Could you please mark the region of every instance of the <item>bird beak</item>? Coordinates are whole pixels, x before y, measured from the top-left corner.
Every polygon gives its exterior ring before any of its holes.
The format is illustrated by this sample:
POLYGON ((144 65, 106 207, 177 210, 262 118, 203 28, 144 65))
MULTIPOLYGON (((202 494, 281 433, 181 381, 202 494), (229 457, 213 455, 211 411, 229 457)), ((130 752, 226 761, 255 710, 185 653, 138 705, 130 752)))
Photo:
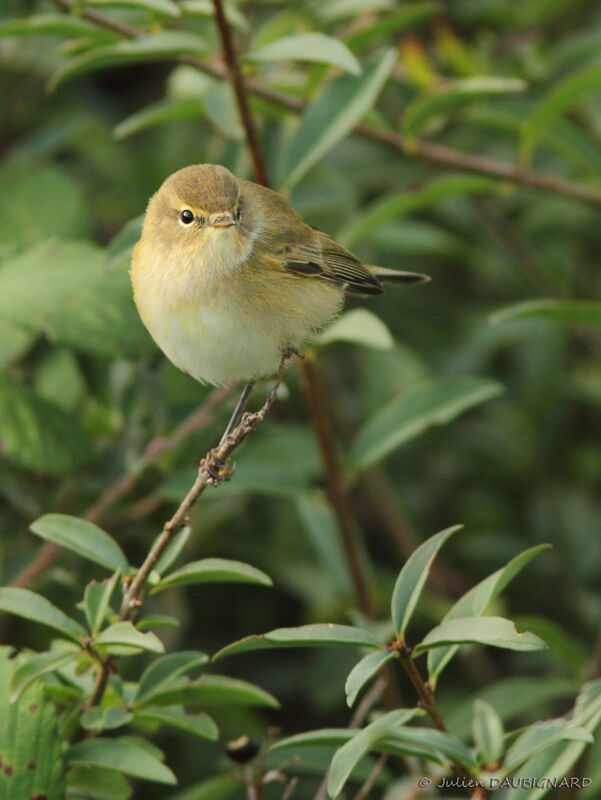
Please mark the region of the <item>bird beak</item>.
POLYGON ((229 227, 235 225, 235 220, 233 216, 228 212, 224 213, 220 213, 209 219, 209 223, 212 227, 217 228, 222 228, 229 227))

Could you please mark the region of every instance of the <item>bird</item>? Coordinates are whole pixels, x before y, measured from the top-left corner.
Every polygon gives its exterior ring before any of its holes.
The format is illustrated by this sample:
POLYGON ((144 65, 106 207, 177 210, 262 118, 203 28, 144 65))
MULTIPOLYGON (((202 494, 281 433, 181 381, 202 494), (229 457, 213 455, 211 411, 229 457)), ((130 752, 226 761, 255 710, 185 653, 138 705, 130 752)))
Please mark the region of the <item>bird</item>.
POLYGON ((182 168, 167 178, 149 201, 143 221, 141 237, 134 248, 130 273, 137 310, 156 343, 174 365, 204 384, 229 385, 244 380, 250 387, 256 380, 276 374, 284 356, 301 353, 302 345, 339 314, 346 294, 374 295, 383 292, 382 281, 411 283, 429 280, 426 275, 367 265, 325 233, 306 224, 280 193, 233 175, 226 167, 214 164, 198 164, 182 168))

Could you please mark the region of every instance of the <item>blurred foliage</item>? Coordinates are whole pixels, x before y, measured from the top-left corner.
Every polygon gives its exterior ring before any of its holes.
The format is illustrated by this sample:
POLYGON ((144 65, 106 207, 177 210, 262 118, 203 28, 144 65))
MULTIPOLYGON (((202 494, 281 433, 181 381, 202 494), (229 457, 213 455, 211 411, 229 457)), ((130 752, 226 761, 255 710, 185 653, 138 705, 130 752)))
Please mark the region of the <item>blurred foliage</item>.
MULTIPOLYGON (((358 626, 390 640, 389 603, 396 577, 411 551, 434 532, 460 521, 466 528, 450 541, 412 620, 411 644, 433 633, 458 596, 528 548, 551 543, 500 596, 492 592, 489 612, 543 637, 550 650, 528 653, 462 647, 437 684, 437 701, 451 733, 474 743, 483 761, 495 760, 502 731, 568 712, 587 675, 600 675, 594 656, 600 625, 601 336, 599 207, 560 193, 496 180, 432 166, 415 147, 424 139, 601 190, 601 8, 593 1, 398 2, 391 0, 256 0, 226 7, 246 74, 256 83, 308 103, 302 117, 260 93, 251 95, 272 179, 306 221, 337 237, 369 263, 429 273, 431 284, 385 292, 357 316, 364 300, 348 300, 352 315, 334 324, 312 347, 327 386, 340 456, 352 485, 352 504, 361 527, 363 555, 382 625, 362 619, 357 612, 296 370, 286 372, 287 393, 238 455, 234 480, 202 498, 180 543, 186 562, 217 558, 250 563, 275 585, 191 584, 182 579, 145 600, 144 616, 166 650, 212 653, 249 634, 323 621, 358 626), (359 121, 407 136, 404 150, 350 132, 359 121)), ((168 174, 189 163, 220 162, 242 177, 253 178, 232 94, 225 81, 176 59, 191 55, 221 70, 211 3, 200 0, 77 0, 77 13, 66 14, 49 0, 4 0, 0 14, 0 566, 5 586, 33 561, 41 547, 28 526, 48 511, 82 517, 124 476, 132 478, 116 501, 92 515, 137 566, 193 479, 198 459, 221 435, 234 395, 216 404, 208 426, 193 417, 187 434, 165 449, 159 447, 211 394, 165 361, 138 320, 126 274, 146 201, 168 174), (87 7, 144 33, 133 42, 85 17, 87 7)), ((242 792, 223 743, 246 734, 267 743, 274 727, 290 734, 349 725, 343 685, 357 657, 351 648, 257 652, 223 662, 229 677, 209 673, 195 680, 197 705, 221 695, 208 720, 166 719, 139 708, 135 738, 116 729, 130 720, 94 714, 81 722, 89 731, 116 730, 114 736, 72 744, 68 780, 74 797, 127 797, 130 790, 121 773, 100 769, 122 752, 136 797, 225 798, 242 792), (179 789, 138 782, 140 774, 170 783, 175 773, 179 789), (89 742, 109 742, 89 767, 89 742), (166 767, 141 730, 163 749, 166 767)), ((66 550, 28 585, 70 616, 90 581, 107 578, 106 570, 66 550)), ((90 675, 60 648, 44 666, 48 691, 63 712, 57 724, 64 739, 74 737, 78 720, 63 713, 90 690, 90 675)), ((306 739, 297 798, 313 797, 333 753, 306 739)), ((51 642, 44 629, 4 616, 3 641, 42 653, 51 642)), ((564 759, 569 772, 588 742, 552 741, 527 774, 545 774, 564 759)), ((399 800, 411 789, 398 763, 390 759, 372 794, 399 800)), ((106 705, 140 676, 154 656, 120 659, 106 705)), ((101 627, 113 588, 89 589, 82 608, 101 627)), ((576 771, 597 781, 582 797, 599 796, 599 742, 587 749, 576 771)), ((585 690, 574 713, 592 731, 591 694, 585 690)), ((413 707, 416 697, 406 676, 398 676, 399 705, 413 707)), ((384 741, 397 717, 370 730, 364 741, 384 741)), ((269 768, 289 761, 286 747, 267 756, 269 768)), ((120 629, 107 647, 135 647, 120 629)), ((366 761, 353 773, 356 789, 370 772, 366 761)), ((259 386, 250 401, 258 406, 267 386, 259 386)), ((282 783, 275 781, 268 796, 282 797, 282 783)))

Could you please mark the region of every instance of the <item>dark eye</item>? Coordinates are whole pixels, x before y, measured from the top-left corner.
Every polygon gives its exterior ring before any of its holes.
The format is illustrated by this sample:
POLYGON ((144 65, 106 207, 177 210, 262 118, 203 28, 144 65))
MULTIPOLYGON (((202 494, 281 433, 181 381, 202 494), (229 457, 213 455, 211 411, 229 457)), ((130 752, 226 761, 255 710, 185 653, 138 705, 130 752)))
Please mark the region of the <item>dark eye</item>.
POLYGON ((180 214, 180 219, 183 224, 187 225, 191 224, 194 220, 194 215, 192 211, 185 209, 180 214))

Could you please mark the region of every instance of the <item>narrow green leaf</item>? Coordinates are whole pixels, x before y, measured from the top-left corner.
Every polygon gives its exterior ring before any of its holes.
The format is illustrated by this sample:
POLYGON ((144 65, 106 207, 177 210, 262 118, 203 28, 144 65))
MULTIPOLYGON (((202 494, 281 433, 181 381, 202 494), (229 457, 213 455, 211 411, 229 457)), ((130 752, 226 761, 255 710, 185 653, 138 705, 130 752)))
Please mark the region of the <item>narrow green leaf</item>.
POLYGON ((36 14, 23 18, 10 19, 0 24, 0 37, 15 36, 46 36, 71 37, 88 36, 101 39, 116 38, 113 34, 102 31, 94 24, 79 16, 63 14, 44 13, 46 14, 36 14))
POLYGON ((146 742, 130 737, 118 738, 95 738, 75 744, 66 751, 65 756, 66 761, 70 763, 95 765, 119 771, 127 775, 144 780, 173 785, 177 782, 175 776, 170 769, 149 752, 146 742))
POLYGON ((87 635, 85 629, 42 596, 26 589, 13 587, 1 587, 0 592, 0 610, 41 624, 58 631, 68 638, 80 644, 82 639, 87 635))
POLYGON ((491 316, 490 321, 494 324, 514 319, 527 318, 541 318, 576 324, 601 325, 601 302, 578 300, 569 300, 565 301, 549 299, 541 299, 516 304, 501 310, 491 316))
POLYGON ((282 628, 260 635, 248 636, 218 651, 213 657, 213 661, 232 654, 257 650, 290 647, 325 646, 345 646, 368 647, 380 650, 381 644, 371 633, 355 627, 325 623, 289 628, 282 628))
POLYGON ((88 800, 129 800, 132 790, 126 778, 120 773, 111 769, 89 765, 73 765, 69 770, 66 777, 67 781, 68 797, 84 797, 88 800))
MULTIPOLYGON (((214 13, 214 6, 212 0, 180 0, 179 6, 184 14, 213 17, 214 13)), ((223 5, 226 19, 232 26, 244 31, 248 31, 249 27, 249 23, 244 15, 236 6, 226 1, 223 5)))
POLYGON ((30 530, 41 538, 71 550, 85 558, 101 565, 112 571, 127 572, 129 566, 126 557, 116 541, 96 525, 84 519, 61 514, 50 513, 41 517, 30 525, 30 530))
POLYGON ((406 28, 414 26, 441 11, 441 6, 435 2, 418 2, 396 10, 391 9, 373 23, 351 33, 345 38, 345 42, 351 50, 357 51, 376 43, 381 43, 385 37, 390 36, 406 28))
POLYGON ((406 106, 401 119, 401 130, 408 139, 415 140, 423 129, 433 118, 444 115, 464 106, 492 95, 520 92, 525 90, 526 85, 523 81, 489 76, 468 78, 443 85, 440 89, 419 95, 406 106))
POLYGON ((431 537, 416 549, 404 565, 396 581, 391 601, 391 611, 394 628, 398 636, 403 638, 431 569, 432 564, 440 549, 451 536, 464 526, 456 525, 440 532, 431 537))
POLYGON ((31 656, 20 665, 13 676, 11 687, 11 693, 10 702, 14 703, 23 693, 38 677, 59 667, 67 664, 71 661, 79 657, 81 651, 77 650, 71 651, 57 650, 53 650, 31 656))
POLYGON ((510 773, 534 755, 543 751, 557 742, 565 739, 581 741, 590 743, 594 740, 591 732, 566 719, 555 719, 536 723, 525 730, 513 743, 505 755, 503 765, 505 773, 510 773))
POLYGON ((183 675, 196 667, 206 664, 209 660, 209 656, 199 651, 179 651, 156 659, 143 673, 140 679, 136 696, 136 703, 146 698, 171 681, 183 675))
POLYGON ((351 671, 348 676, 345 683, 345 689, 347 704, 350 708, 355 701, 360 691, 367 682, 375 675, 379 672, 386 663, 396 656, 393 652, 386 650, 381 650, 370 653, 360 660, 351 671))
MULTIPOLYGON (((489 576, 467 592, 456 602, 442 620, 444 622, 461 617, 480 616, 485 613, 492 600, 496 598, 513 578, 535 557, 542 552, 550 548, 550 545, 544 544, 527 549, 512 559, 505 566, 489 576)), ((437 648, 428 652, 428 669, 429 681, 434 689, 441 672, 458 650, 458 645, 447 648, 437 648)))
POLYGON ((189 563, 180 569, 166 576, 152 589, 152 593, 156 593, 173 586, 208 583, 248 583, 266 586, 272 586, 271 578, 260 570, 244 563, 217 558, 208 558, 189 563))
POLYGON ((152 708, 135 714, 134 722, 152 722, 173 727, 213 741, 218 738, 219 732, 214 720, 207 713, 187 714, 181 706, 166 706, 161 708, 152 708))
POLYGON ((531 159, 537 143, 548 127, 557 118, 575 105, 586 96, 593 93, 601 88, 601 65, 596 64, 578 71, 568 76, 553 87, 540 99, 524 122, 521 140, 521 154, 523 162, 528 163, 531 159))
POLYGON ((181 31, 165 31, 153 34, 141 36, 135 39, 120 42, 116 44, 93 48, 73 58, 55 72, 49 83, 49 90, 54 91, 67 80, 90 71, 103 68, 168 60, 184 55, 202 55, 206 53, 207 45, 206 41, 197 35, 181 31))
POLYGON ((354 470, 360 471, 378 462, 402 445, 434 426, 447 424, 464 412, 500 394, 503 390, 501 385, 495 381, 474 377, 438 378, 427 379, 411 386, 383 407, 360 428, 352 447, 351 455, 354 470))
POLYGON ((87 585, 84 593, 83 608, 90 633, 94 636, 98 633, 101 628, 106 616, 112 594, 119 578, 120 573, 118 570, 112 577, 100 583, 93 581, 87 585))
POLYGON ((344 43, 338 39, 321 33, 305 33, 296 35, 286 36, 276 40, 257 50, 249 52, 245 56, 246 60, 262 62, 269 62, 287 60, 296 60, 317 62, 330 64, 354 75, 358 75, 362 72, 360 65, 356 58, 344 43))
POLYGON ((394 347, 394 340, 387 326, 373 313, 365 309, 354 309, 345 313, 329 325, 311 341, 316 345, 322 346, 339 341, 350 342, 377 349, 390 350, 394 347))
POLYGON ((68 474, 85 463, 90 457, 91 447, 89 438, 73 417, 57 405, 42 397, 6 373, 0 373, 0 449, 12 461, 24 467, 43 474, 60 475, 68 474))
POLYGON ((135 709, 145 709, 151 706, 171 706, 177 704, 197 704, 204 707, 211 706, 231 705, 254 706, 272 708, 279 708, 279 703, 274 696, 251 683, 241 680, 219 675, 208 674, 192 681, 186 678, 176 679, 162 685, 145 694, 143 698, 136 698, 135 709))
POLYGON ((155 565, 155 569, 158 574, 162 575, 173 565, 180 555, 185 547, 191 535, 191 530, 190 526, 184 526, 176 535, 162 554, 155 565))
POLYGON ((480 762, 486 766, 491 766, 497 764, 503 754, 504 746, 504 728, 502 720, 492 705, 477 698, 473 705, 472 735, 480 762))
POLYGON ((169 800, 228 800, 233 796, 238 796, 245 788, 242 776, 222 774, 202 780, 179 792, 169 800))
POLYGON ((479 176, 465 175, 444 175, 412 191, 405 191, 386 196, 364 208, 337 233, 336 239, 346 247, 351 248, 360 240, 368 236, 379 227, 391 220, 395 220, 448 199, 472 194, 499 193, 499 182, 479 176))
POLYGON ((226 137, 235 141, 244 141, 244 130, 239 119, 234 92, 229 83, 223 82, 213 82, 206 91, 203 98, 204 106, 207 115, 210 120, 226 137))
POLYGON ((513 622, 504 618, 494 617, 468 617, 454 619, 443 623, 430 631, 422 641, 413 649, 413 657, 417 657, 431 648, 443 645, 474 643, 521 651, 533 651, 545 649, 546 646, 542 639, 528 632, 518 633, 513 622))
POLYGON ((104 629, 95 639, 95 645, 100 645, 107 646, 116 645, 132 647, 153 652, 164 652, 164 647, 162 643, 153 632, 141 633, 134 627, 132 623, 123 621, 124 622, 117 622, 104 629))
POLYGON ((205 117, 206 113, 204 101, 199 98, 168 98, 147 106, 124 119, 114 128, 114 134, 118 139, 122 139, 150 128, 160 125, 190 119, 205 117))
POLYGON ((136 623, 136 628, 142 632, 155 628, 166 627, 171 628, 180 626, 181 623, 179 619, 169 615, 157 614, 153 615, 148 615, 136 623))
POLYGON ((317 99, 311 103, 303 116, 285 155, 284 178, 282 182, 286 187, 291 188, 335 146, 341 141, 373 106, 396 61, 396 54, 394 50, 388 50, 382 57, 378 64, 364 69, 363 74, 359 77, 345 75, 330 81, 317 99))
POLYGON ((84 7, 105 7, 103 6, 130 8, 141 8, 156 14, 163 14, 172 17, 181 17, 181 12, 177 5, 171 0, 84 0, 84 7))
POLYGON ((80 719, 82 727, 87 730, 100 732, 106 730, 115 730, 129 724, 133 718, 133 714, 126 709, 118 706, 95 706, 82 714, 80 719))

